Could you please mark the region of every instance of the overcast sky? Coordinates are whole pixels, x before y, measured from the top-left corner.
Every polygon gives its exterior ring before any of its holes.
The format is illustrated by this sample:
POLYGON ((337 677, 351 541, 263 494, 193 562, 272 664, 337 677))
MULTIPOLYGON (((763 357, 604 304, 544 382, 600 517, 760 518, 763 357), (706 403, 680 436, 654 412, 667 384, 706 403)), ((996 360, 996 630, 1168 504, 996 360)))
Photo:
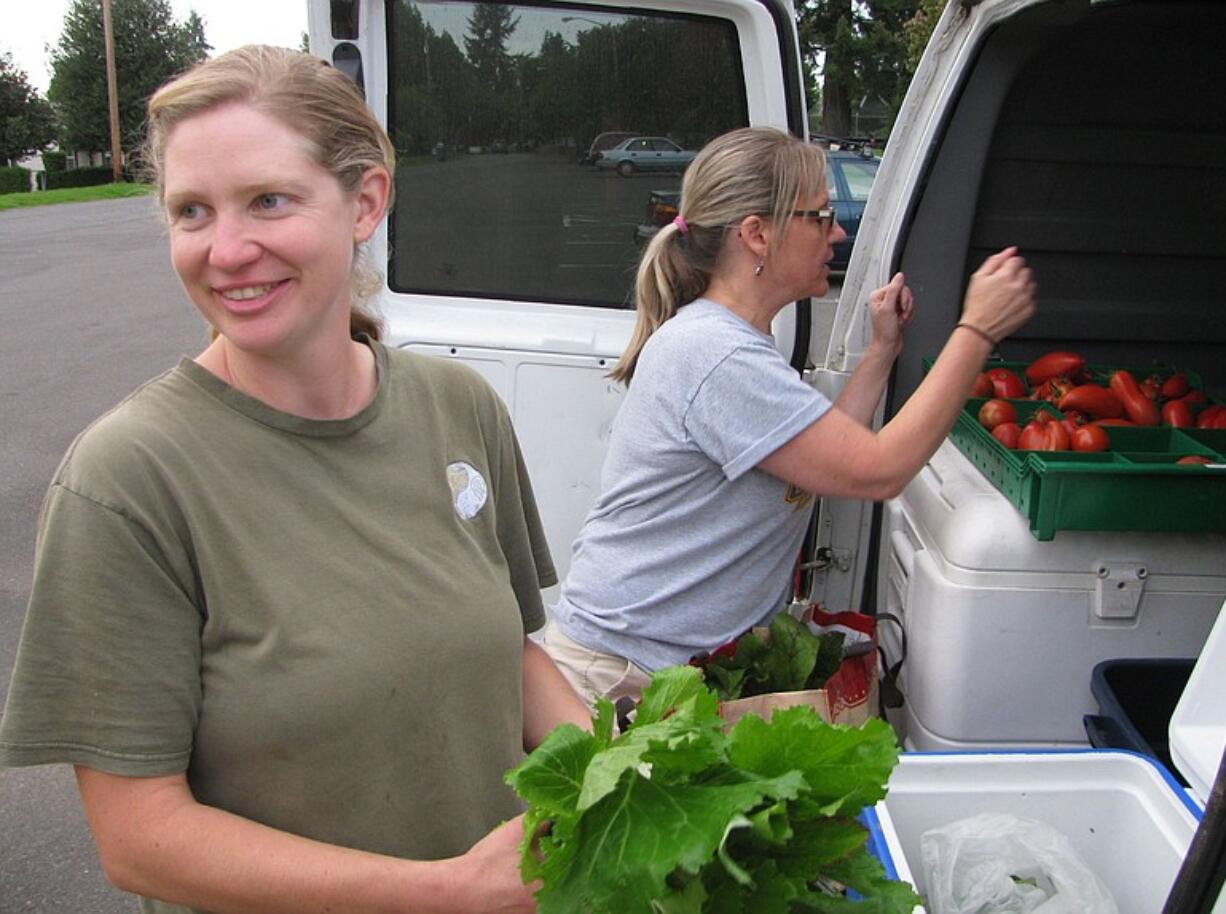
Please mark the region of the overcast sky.
MULTIPOLYGON (((301 34, 307 30, 307 0, 170 0, 175 19, 182 22, 192 8, 204 19, 206 37, 215 54, 248 43, 265 43, 298 48, 301 34)), ((30 0, 21 4, 21 13, 6 16, 5 28, 0 34, 0 53, 11 52, 15 65, 25 71, 31 84, 45 95, 50 78, 45 45, 57 45, 62 29, 62 20, 71 0, 30 0)))

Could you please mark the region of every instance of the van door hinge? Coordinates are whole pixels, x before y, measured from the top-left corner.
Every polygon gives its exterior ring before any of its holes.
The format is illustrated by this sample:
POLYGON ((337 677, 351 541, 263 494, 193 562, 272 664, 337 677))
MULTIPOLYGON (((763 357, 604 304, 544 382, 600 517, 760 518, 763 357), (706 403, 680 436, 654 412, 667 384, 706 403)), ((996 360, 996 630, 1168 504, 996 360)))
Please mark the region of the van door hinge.
POLYGON ((853 552, 848 549, 825 547, 821 547, 816 551, 814 561, 802 563, 801 569, 823 569, 833 566, 842 572, 850 571, 853 552))
POLYGON ((1137 616, 1148 572, 1143 564, 1133 563, 1098 561, 1093 568, 1096 578, 1094 613, 1098 619, 1131 619, 1137 616))

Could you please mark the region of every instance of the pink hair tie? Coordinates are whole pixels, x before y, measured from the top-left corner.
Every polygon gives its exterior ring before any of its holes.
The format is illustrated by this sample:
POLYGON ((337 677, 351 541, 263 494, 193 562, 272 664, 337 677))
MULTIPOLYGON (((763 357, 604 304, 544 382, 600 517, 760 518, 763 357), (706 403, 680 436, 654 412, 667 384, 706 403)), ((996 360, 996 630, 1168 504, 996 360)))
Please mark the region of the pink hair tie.
POLYGON ((682 216, 678 215, 671 221, 677 228, 680 234, 684 236, 688 231, 688 226, 685 220, 682 216))

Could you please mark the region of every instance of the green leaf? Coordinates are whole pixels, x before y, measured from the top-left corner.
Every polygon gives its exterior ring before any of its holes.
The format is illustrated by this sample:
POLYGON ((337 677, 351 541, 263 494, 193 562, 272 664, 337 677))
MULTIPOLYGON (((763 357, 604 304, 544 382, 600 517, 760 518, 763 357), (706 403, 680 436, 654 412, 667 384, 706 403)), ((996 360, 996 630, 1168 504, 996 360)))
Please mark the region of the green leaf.
POLYGON ((823 874, 852 889, 863 897, 857 900, 841 896, 822 896, 812 892, 796 900, 798 910, 820 912, 824 914, 912 914, 915 907, 923 902, 909 884, 887 878, 881 863, 874 857, 866 853, 851 856, 827 865, 823 870, 823 874))
POLYGON ((701 914, 708 909, 705 906, 708 901, 708 896, 702 881, 698 878, 688 878, 682 887, 673 889, 661 899, 653 900, 652 905, 653 914, 701 914))
POLYGON ((660 670, 653 674, 650 684, 644 689, 630 729, 658 722, 668 715, 683 712, 697 720, 705 719, 718 720, 717 699, 703 683, 701 670, 687 666, 674 666, 660 670))
POLYGON ((542 881, 537 897, 540 914, 787 914, 799 910, 857 914, 908 914, 916 899, 910 888, 890 881, 865 847, 867 831, 849 816, 880 797, 898 754, 891 730, 879 720, 857 730, 825 724, 810 707, 798 707, 776 712, 769 723, 750 715, 724 734, 714 693, 702 685, 698 669, 678 667, 656 673, 627 732, 614 736, 612 705, 597 708, 592 735, 572 726, 561 726, 506 779, 529 804, 521 862, 523 878, 542 881), (843 884, 866 896, 861 901, 843 896, 843 884))
POLYGON ((770 622, 769 652, 764 670, 767 676, 765 691, 794 691, 803 689, 815 665, 821 641, 805 625, 786 613, 779 613, 770 622))
POLYGON ((803 771, 810 789, 805 799, 830 811, 853 814, 884 797, 886 782, 899 757, 894 733, 884 721, 874 718, 857 728, 832 725, 821 720, 811 708, 799 706, 776 711, 769 724, 753 714, 743 717, 730 732, 727 749, 729 761, 738 768, 768 777, 790 770, 803 771))
POLYGON ((616 726, 616 712, 614 704, 606 698, 601 697, 596 700, 595 712, 592 719, 593 725, 593 733, 598 743, 602 746, 608 745, 614 738, 616 726))
POLYGON ((658 784, 635 771, 626 771, 613 791, 584 813, 573 836, 574 855, 560 861, 548 857, 541 868, 545 884, 538 897, 541 914, 571 910, 570 899, 582 898, 590 911, 629 914, 651 911, 651 901, 667 893, 666 878, 676 869, 695 874, 714 856, 731 820, 756 806, 764 800, 794 797, 805 787, 800 772, 789 772, 778 777, 716 787, 658 784))
POLYGON ((585 772, 577 805, 579 812, 589 808, 612 790, 624 771, 647 766, 652 770, 652 778, 659 780, 661 775, 687 774, 704 770, 719 760, 720 756, 715 741, 723 742, 715 727, 696 724, 693 715, 679 713, 666 719, 634 727, 592 759, 585 772))
POLYGON ((844 632, 828 632, 818 636, 818 652, 812 672, 803 687, 807 689, 821 689, 838 670, 844 658, 844 632))
POLYGON ((735 643, 735 652, 731 657, 718 653, 706 659, 702 666, 706 683, 717 690, 721 701, 775 692, 796 691, 808 688, 820 688, 837 669, 843 658, 843 634, 838 632, 816 635, 803 623, 786 613, 779 613, 770 621, 769 638, 763 638, 753 631, 743 634, 735 643))
POLYGON ((756 836, 769 844, 784 846, 790 841, 794 833, 788 816, 787 803, 778 803, 769 807, 763 808, 749 817, 756 836))
POLYGON ((521 764, 507 773, 505 780, 525 801, 550 813, 575 813, 584 776, 597 749, 595 737, 572 724, 564 724, 551 731, 546 738, 521 764))
POLYGON ((868 831, 854 819, 846 817, 821 817, 812 819, 796 819, 793 823, 793 835, 788 844, 772 854, 781 871, 787 875, 810 879, 831 862, 843 860, 855 852, 864 848, 868 837, 868 831))
POLYGON ((715 688, 720 700, 726 701, 738 699, 742 694, 743 682, 745 678, 745 670, 740 668, 731 668, 724 666, 722 662, 715 660, 710 662, 703 668, 707 684, 715 688))

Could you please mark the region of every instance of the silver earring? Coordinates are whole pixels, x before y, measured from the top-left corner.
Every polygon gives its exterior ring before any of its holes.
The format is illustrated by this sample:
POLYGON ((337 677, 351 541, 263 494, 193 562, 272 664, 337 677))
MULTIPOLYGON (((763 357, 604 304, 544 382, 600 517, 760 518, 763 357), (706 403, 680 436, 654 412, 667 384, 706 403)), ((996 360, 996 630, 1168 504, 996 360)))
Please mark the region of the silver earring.
POLYGON ((755 277, 762 275, 764 268, 765 263, 764 260, 760 260, 755 267, 754 272, 755 277))

